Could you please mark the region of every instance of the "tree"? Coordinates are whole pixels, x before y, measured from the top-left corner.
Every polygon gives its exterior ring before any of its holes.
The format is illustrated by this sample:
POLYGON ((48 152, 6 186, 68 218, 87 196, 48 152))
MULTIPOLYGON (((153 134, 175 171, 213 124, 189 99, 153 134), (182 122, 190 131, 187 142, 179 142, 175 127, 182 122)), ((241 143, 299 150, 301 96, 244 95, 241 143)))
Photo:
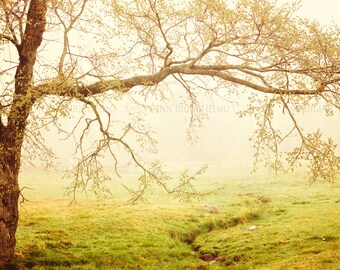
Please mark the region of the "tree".
MULTIPOLYGON (((181 86, 192 109, 190 123, 193 127, 200 119, 200 115, 195 113, 198 93, 217 94, 222 90, 226 95, 244 93, 249 97, 249 107, 239 115, 251 115, 255 117, 258 127, 254 138, 254 145, 256 149, 255 161, 265 160, 266 164, 276 171, 291 169, 300 164, 308 166, 312 182, 322 178, 332 182, 339 172, 340 159, 336 152, 336 146, 332 139, 323 137, 321 131, 308 132, 303 129, 297 116, 305 104, 319 104, 324 107, 327 114, 332 115, 340 109, 340 32, 338 26, 321 27, 318 23, 296 17, 294 13, 298 7, 298 3, 280 5, 275 1, 239 0, 233 7, 221 0, 205 1, 192 0, 184 2, 156 0, 108 1, 68 0, 32 0, 28 1, 2 0, 0 4, 1 19, 0 28, 1 55, 5 58, 1 64, 0 131, 0 267, 12 261, 14 253, 20 191, 18 178, 22 161, 53 156, 45 146, 40 130, 51 125, 77 138, 76 150, 79 154, 76 166, 70 174, 74 179, 71 191, 85 188, 90 182, 94 191, 100 192, 107 178, 101 174, 100 156, 109 153, 118 165, 117 148, 123 149, 135 165, 141 169, 140 189, 131 191, 133 200, 140 198, 152 183, 156 183, 175 196, 196 195, 190 180, 195 178, 184 171, 178 185, 172 189, 166 184, 169 179, 160 162, 146 163, 131 145, 131 138, 141 140, 142 146, 151 146, 155 143, 147 128, 139 121, 122 126, 121 133, 117 131, 118 124, 112 120, 114 116, 105 107, 106 102, 118 102, 123 97, 138 89, 138 94, 146 99, 153 96, 162 97, 166 94, 167 84, 176 83, 181 86), (71 131, 63 130, 60 121, 72 113, 70 106, 75 103, 81 107, 77 123, 71 131), (282 150, 291 134, 297 134, 300 140, 298 145, 286 152, 282 150), (290 119, 291 127, 287 132, 274 119, 280 113, 290 119), (86 140, 86 134, 95 129, 101 133, 100 137, 90 146, 86 140), (29 152, 28 158, 21 156, 29 152)), ((204 172, 203 167, 197 174, 204 172)))

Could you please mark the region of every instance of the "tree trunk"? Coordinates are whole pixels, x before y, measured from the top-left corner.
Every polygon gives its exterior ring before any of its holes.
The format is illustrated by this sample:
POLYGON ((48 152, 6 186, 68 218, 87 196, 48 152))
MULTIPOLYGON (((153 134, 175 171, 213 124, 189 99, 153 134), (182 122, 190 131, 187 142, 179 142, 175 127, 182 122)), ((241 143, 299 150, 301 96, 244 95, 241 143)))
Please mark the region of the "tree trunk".
POLYGON ((19 190, 18 177, 20 166, 21 148, 24 136, 25 119, 27 119, 27 114, 23 114, 21 120, 23 123, 20 128, 12 129, 2 127, 0 130, 0 269, 13 260, 16 241, 15 235, 17 227, 19 215, 18 212, 18 201, 20 192, 19 190))
POLYGON ((0 268, 11 262, 14 257, 14 252, 16 241, 15 236, 18 220, 18 202, 19 194, 18 175, 21 163, 21 150, 28 118, 31 109, 34 103, 40 96, 32 92, 32 82, 33 72, 37 51, 42 41, 46 23, 47 0, 31 0, 29 6, 24 34, 20 43, 17 47, 19 56, 19 62, 15 76, 15 89, 8 119, 7 126, 3 124, 0 117, 0 268))
POLYGON ((18 172, 15 171, 16 169, 9 166, 6 167, 6 164, 1 164, 0 173, 0 269, 13 260, 16 241, 15 235, 17 227, 18 219, 18 200, 19 196, 18 177, 18 172))
POLYGON ((13 260, 16 241, 15 235, 19 218, 18 201, 20 193, 18 179, 21 162, 21 151, 28 117, 32 104, 30 100, 25 102, 23 101, 19 104, 22 106, 17 106, 13 105, 11 111, 16 117, 5 127, 4 125, 0 125, 0 269, 13 260))
POLYGON ((21 152, 27 121, 32 104, 31 100, 24 99, 19 103, 20 107, 16 104, 12 105, 11 113, 16 116, 11 119, 6 127, 1 124, 0 127, 0 269, 13 261, 16 241, 15 235, 19 218, 18 201, 20 193, 18 179, 21 162, 21 152))

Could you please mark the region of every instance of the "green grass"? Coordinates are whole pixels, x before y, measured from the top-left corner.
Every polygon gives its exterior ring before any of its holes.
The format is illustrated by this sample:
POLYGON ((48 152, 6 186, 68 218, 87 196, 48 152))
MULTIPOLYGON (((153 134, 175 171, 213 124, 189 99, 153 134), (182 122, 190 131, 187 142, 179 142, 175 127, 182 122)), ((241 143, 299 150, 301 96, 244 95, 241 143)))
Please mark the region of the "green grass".
POLYGON ((199 184, 200 188, 215 190, 211 195, 205 197, 203 201, 187 203, 178 203, 160 194, 155 194, 149 197, 149 203, 130 205, 125 203, 122 196, 117 196, 110 200, 81 199, 78 204, 69 205, 70 199, 43 199, 32 195, 32 200, 23 204, 20 210, 21 215, 17 236, 16 264, 18 269, 333 269, 339 269, 340 253, 340 219, 339 186, 319 183, 310 187, 297 178, 291 179, 286 178, 275 181, 263 178, 250 181, 225 181, 208 179, 199 184), (209 254, 220 261, 212 263, 201 260, 199 256, 209 254), (253 231, 246 229, 253 224, 259 228, 253 231), (216 206, 218 211, 210 211, 211 205, 216 206))

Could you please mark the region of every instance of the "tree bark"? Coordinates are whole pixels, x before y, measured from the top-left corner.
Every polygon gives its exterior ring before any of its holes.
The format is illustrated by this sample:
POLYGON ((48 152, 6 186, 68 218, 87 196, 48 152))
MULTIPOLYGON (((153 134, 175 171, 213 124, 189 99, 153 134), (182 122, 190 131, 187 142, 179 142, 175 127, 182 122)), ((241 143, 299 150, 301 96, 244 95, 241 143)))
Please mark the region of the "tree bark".
POLYGON ((2 159, 0 166, 0 269, 5 266, 13 260, 16 241, 15 237, 19 215, 18 212, 18 201, 19 195, 18 176, 18 172, 16 168, 19 165, 14 166, 9 164, 4 164, 2 159))
POLYGON ((17 117, 16 126, 12 130, 11 128, 2 126, 0 130, 0 269, 13 261, 16 241, 15 236, 19 217, 18 202, 20 192, 19 188, 18 177, 21 161, 21 149, 24 138, 24 132, 27 122, 26 122, 29 112, 29 109, 23 112, 20 117, 17 117))
POLYGON ((33 103, 29 101, 23 102, 21 107, 13 106, 12 111, 15 107, 17 110, 15 120, 12 125, 2 126, 0 130, 0 269, 13 260, 16 241, 15 235, 19 218, 18 201, 20 193, 18 179, 21 162, 21 152, 28 116, 33 103))
MULTIPOLYGON (((7 127, 2 126, 0 133, 0 268, 11 262, 14 256, 14 251, 16 242, 15 235, 19 216, 18 211, 19 188, 18 179, 20 164, 21 148, 24 136, 24 129, 10 129, 7 127)), ((25 117, 27 118, 24 113, 22 118, 19 118, 23 123, 21 127, 25 126, 26 121, 25 117)))
POLYGON ((47 0, 31 0, 27 16, 27 21, 23 38, 20 45, 17 46, 19 57, 19 62, 15 76, 15 89, 6 127, 0 120, 0 269, 13 261, 16 241, 15 235, 19 218, 18 201, 20 193, 18 181, 18 176, 21 163, 21 150, 28 118, 30 111, 36 100, 39 96, 32 92, 32 86, 33 70, 36 59, 37 50, 41 43, 46 23, 47 0))

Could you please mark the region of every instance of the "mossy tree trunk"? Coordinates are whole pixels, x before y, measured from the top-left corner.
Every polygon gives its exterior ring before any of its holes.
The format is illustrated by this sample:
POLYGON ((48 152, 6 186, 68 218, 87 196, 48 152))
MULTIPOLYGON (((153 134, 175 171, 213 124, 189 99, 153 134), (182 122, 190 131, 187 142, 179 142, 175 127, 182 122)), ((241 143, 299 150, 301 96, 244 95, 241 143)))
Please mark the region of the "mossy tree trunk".
POLYGON ((16 241, 15 235, 19 218, 18 203, 20 192, 18 178, 21 162, 21 152, 28 118, 31 109, 35 102, 40 96, 34 93, 32 82, 33 76, 33 69, 36 61, 37 51, 41 43, 46 23, 47 0, 30 0, 25 29, 20 41, 17 38, 12 41, 17 49, 19 57, 19 63, 16 70, 15 79, 15 88, 9 114, 6 122, 0 118, 0 268, 13 261, 16 241))
POLYGON ((12 106, 11 115, 9 119, 7 127, 0 122, 0 206, 0 268, 11 262, 14 257, 14 251, 16 242, 15 237, 19 217, 18 206, 18 201, 20 193, 18 179, 21 162, 21 152, 28 116, 33 103, 32 99, 26 100, 22 94, 15 98, 22 99, 17 101, 20 106, 12 106))
POLYGON ((11 262, 14 256, 14 251, 16 242, 15 235, 19 216, 18 211, 19 188, 18 181, 18 174, 20 165, 20 161, 17 159, 19 153, 13 155, 13 151, 8 150, 9 144, 1 142, 1 152, 2 156, 0 160, 0 268, 11 262), (9 155, 5 153, 12 152, 9 155))

